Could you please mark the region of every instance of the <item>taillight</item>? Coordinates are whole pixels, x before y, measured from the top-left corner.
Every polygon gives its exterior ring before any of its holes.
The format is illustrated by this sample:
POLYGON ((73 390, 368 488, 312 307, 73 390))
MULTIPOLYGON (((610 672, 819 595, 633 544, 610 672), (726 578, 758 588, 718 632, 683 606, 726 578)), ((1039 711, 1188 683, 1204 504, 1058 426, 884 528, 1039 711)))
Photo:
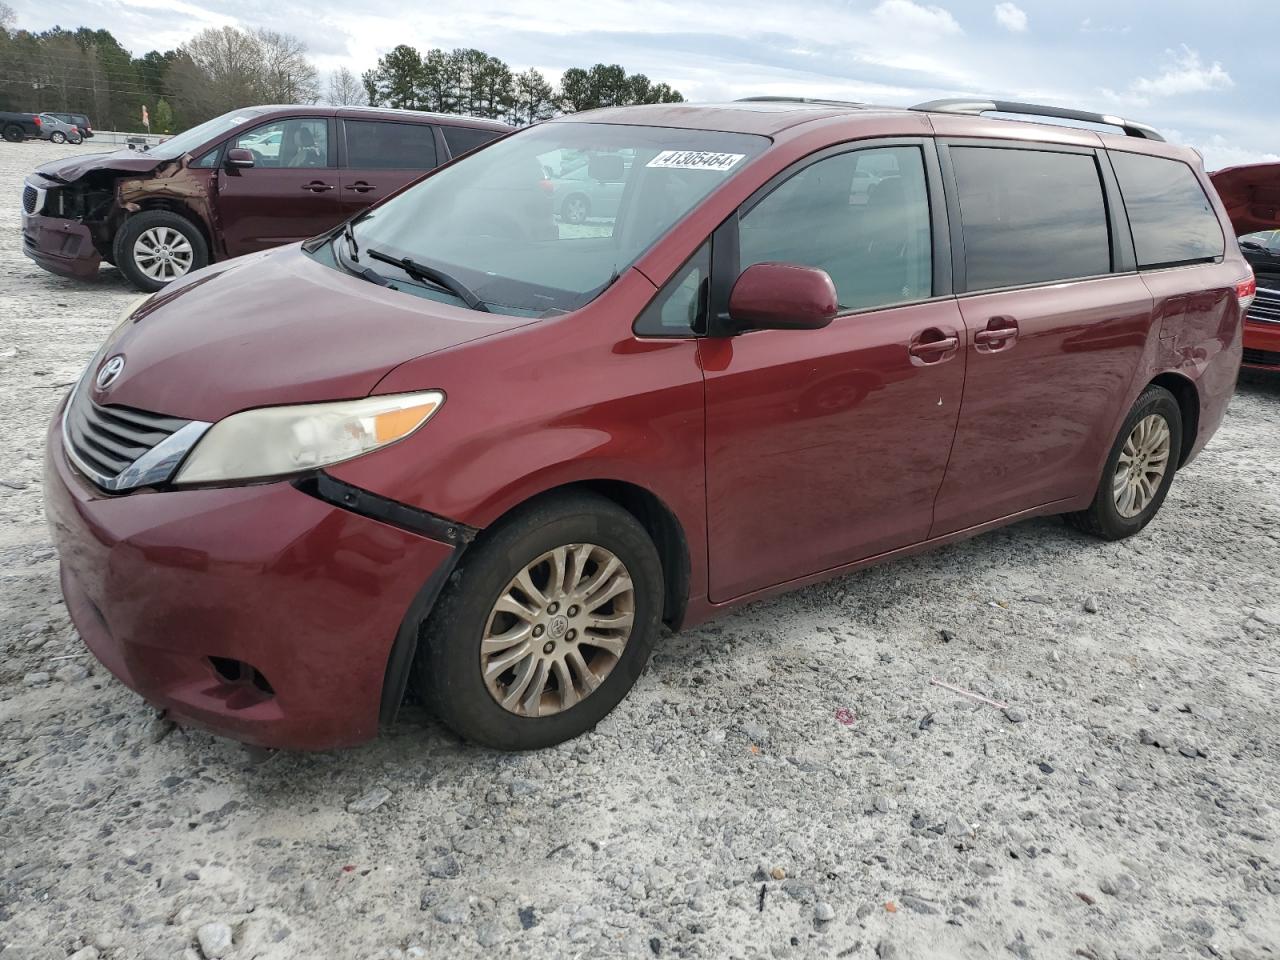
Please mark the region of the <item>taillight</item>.
POLYGON ((543 178, 538 183, 539 188, 545 193, 554 194, 555 188, 553 183, 548 179, 543 178))
POLYGON ((38 116, 33 116, 34 125, 39 129, 42 125, 42 119, 38 116))
POLYGON ((1247 312, 1253 301, 1256 295, 1257 289, 1256 277, 1251 274, 1248 278, 1238 281, 1236 285, 1236 296, 1242 313, 1247 312))

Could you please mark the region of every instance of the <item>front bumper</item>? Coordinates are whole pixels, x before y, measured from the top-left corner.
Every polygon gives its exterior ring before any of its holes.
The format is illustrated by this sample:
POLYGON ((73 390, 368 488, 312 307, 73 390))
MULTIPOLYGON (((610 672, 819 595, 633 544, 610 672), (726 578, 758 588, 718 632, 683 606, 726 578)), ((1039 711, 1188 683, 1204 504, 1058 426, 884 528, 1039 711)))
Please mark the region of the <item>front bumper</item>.
POLYGON ((454 547, 327 503, 284 482, 263 485, 108 496, 76 474, 62 451, 58 417, 48 435, 44 480, 46 513, 60 557, 62 589, 71 619, 90 650, 117 678, 176 720, 264 747, 323 749, 352 745, 375 736, 393 642, 423 583, 452 561, 454 547), (266 683, 226 677, 227 661, 250 665, 266 683))
POLYGON ((1244 326, 1244 343, 1243 366, 1247 368, 1280 372, 1280 323, 1250 321, 1246 320, 1244 326))
POLYGON ((24 213, 22 219, 22 247, 24 254, 45 270, 60 275, 80 279, 92 278, 98 272, 102 259, 95 246, 89 228, 74 220, 24 213))

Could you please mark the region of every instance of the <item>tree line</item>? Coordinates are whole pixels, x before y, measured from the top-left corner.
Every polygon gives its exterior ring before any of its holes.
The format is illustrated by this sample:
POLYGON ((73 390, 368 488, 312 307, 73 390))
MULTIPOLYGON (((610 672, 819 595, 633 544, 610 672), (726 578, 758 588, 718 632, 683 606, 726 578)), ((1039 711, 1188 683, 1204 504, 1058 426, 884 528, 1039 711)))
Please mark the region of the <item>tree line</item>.
POLYGON ((515 124, 529 124, 555 115, 599 107, 649 103, 683 102, 683 95, 664 83, 653 84, 645 74, 627 74, 623 66, 598 64, 588 68, 571 67, 564 72, 558 90, 535 68, 515 74, 505 62, 478 49, 431 49, 424 55, 412 46, 401 44, 379 59, 375 68, 363 73, 362 84, 367 102, 373 105, 463 114, 503 120, 515 124))
POLYGON ((13 10, 0 0, 0 110, 85 112, 100 129, 140 129, 142 107, 148 107, 153 132, 170 134, 239 107, 260 103, 318 103, 383 106, 479 116, 525 125, 563 113, 603 106, 683 101, 680 92, 615 64, 566 69, 557 89, 535 68, 517 72, 500 59, 477 49, 428 50, 425 55, 408 45, 396 46, 358 79, 348 68, 339 68, 323 80, 300 39, 277 31, 207 28, 174 50, 149 52, 136 58, 107 30, 53 28, 38 33, 16 28, 13 10))

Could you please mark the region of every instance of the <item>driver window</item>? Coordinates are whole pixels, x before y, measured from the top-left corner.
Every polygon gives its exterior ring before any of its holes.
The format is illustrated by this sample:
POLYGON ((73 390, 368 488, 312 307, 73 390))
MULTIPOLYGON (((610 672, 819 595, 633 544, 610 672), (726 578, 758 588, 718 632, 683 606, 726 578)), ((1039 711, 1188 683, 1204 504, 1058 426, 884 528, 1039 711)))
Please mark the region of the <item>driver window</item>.
POLYGON ((837 154, 803 168, 748 211, 740 221, 740 268, 771 260, 825 269, 835 284, 841 311, 865 309, 929 298, 932 292, 932 255, 928 194, 922 154, 917 147, 890 147, 837 154))
POLYGON ((230 146, 250 150, 254 155, 256 168, 307 168, 328 166, 329 144, 328 139, 328 121, 324 118, 293 118, 269 122, 239 136, 230 146))

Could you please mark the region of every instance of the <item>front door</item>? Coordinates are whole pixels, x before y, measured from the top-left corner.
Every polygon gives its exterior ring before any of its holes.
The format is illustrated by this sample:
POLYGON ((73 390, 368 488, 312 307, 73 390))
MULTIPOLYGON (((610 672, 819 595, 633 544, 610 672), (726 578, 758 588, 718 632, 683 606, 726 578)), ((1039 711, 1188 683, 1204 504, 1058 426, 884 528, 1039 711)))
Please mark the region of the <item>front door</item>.
POLYGON ((1103 182, 1105 157, 1091 149, 1064 147, 1025 148, 954 143, 945 149, 954 173, 953 234, 965 256, 956 273, 960 307, 970 342, 963 404, 952 457, 937 501, 934 537, 1090 492, 1097 486, 1100 463, 1110 445, 1152 327, 1153 297, 1137 273, 1112 273, 1125 265, 1111 236, 1120 234, 1119 210, 1107 208, 1103 182))
POLYGON ((437 144, 435 126, 423 123, 359 120, 347 119, 341 121, 345 134, 345 146, 341 178, 340 200, 343 218, 349 217, 400 189, 437 165, 437 144))
POLYGON ((254 167, 222 167, 217 174, 217 213, 227 257, 232 257, 308 238, 331 228, 342 219, 338 195, 339 182, 330 120, 319 116, 275 120, 259 126, 227 142, 227 148, 249 149, 254 158, 254 167))
POLYGON ((700 341, 706 395, 707 479, 711 600, 719 602, 925 540, 952 444, 964 380, 965 336, 958 306, 935 281, 933 247, 939 233, 925 184, 936 179, 936 165, 920 143, 843 152, 803 165, 740 217, 741 268, 763 260, 796 263, 825 269, 835 282, 842 313, 828 328, 815 331, 761 331, 700 341))

